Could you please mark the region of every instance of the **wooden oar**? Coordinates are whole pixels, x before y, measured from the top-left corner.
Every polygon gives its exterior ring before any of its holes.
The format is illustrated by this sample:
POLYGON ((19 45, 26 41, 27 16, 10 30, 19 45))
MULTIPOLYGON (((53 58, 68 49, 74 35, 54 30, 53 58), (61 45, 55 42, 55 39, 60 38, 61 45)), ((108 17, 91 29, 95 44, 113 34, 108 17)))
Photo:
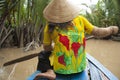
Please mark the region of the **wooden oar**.
POLYGON ((32 54, 19 58, 9 61, 3 64, 3 66, 6 66, 14 64, 20 62, 28 60, 38 56, 40 54, 38 53, 34 53, 36 54, 32 54))
MULTIPOLYGON (((36 54, 32 54, 19 58, 9 61, 3 64, 3 66, 6 66, 14 64, 20 62, 28 60, 38 56, 40 54, 38 53, 34 53, 36 54)), ((94 38, 94 36, 90 36, 85 39, 88 40, 94 38)))

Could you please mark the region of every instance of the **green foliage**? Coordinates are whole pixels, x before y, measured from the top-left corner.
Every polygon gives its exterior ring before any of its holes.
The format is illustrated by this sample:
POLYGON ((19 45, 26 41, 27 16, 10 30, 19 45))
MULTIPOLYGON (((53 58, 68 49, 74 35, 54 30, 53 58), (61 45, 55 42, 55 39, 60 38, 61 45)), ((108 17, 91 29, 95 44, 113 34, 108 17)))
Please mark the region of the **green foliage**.
POLYGON ((118 3, 119 0, 99 0, 97 4, 95 5, 93 5, 89 7, 92 11, 91 13, 86 12, 86 15, 85 16, 89 19, 91 23, 97 26, 102 27, 107 27, 111 25, 115 25, 120 27, 120 17, 119 19, 120 15, 120 5, 118 3))
POLYGON ((10 26, 12 25, 11 21, 12 23, 11 19, 12 15, 11 14, 15 9, 15 7, 19 1, 20 0, 14 0, 16 1, 12 0, 1 0, 0 3, 0 47, 4 46, 3 44, 5 43, 6 46, 7 43, 7 45, 11 44, 12 39, 13 35, 11 35, 13 30, 14 29, 10 26))
MULTIPOLYGON (((15 42, 18 47, 22 47, 26 45, 26 44, 30 42, 35 41, 38 43, 41 43, 42 39, 42 33, 45 23, 45 19, 43 17, 43 10, 47 4, 48 4, 49 0, 1 0, 0 3, 0 10, 1 8, 0 15, 0 26, 1 28, 5 28, 9 26, 15 30, 12 33, 11 31, 11 35, 13 35, 13 39, 12 41, 14 44, 15 42), (12 34, 13 33, 15 34, 12 34)), ((4 31, 4 29, 1 29, 0 31, 4 31)), ((4 35, 3 36, 5 35, 1 33, 0 35, 4 35)), ((4 43, 6 42, 5 40, 4 43)))
POLYGON ((34 41, 38 43, 41 43, 42 39, 42 34, 43 28, 45 24, 45 19, 43 17, 43 10, 47 4, 48 2, 48 0, 26 0, 24 1, 20 1, 19 5, 18 6, 18 10, 17 8, 16 14, 17 14, 15 19, 17 19, 14 21, 18 21, 15 23, 17 23, 15 29, 16 30, 17 42, 19 42, 19 46, 21 47, 26 45, 28 43, 34 41))
POLYGON ((1 0, 0 3, 0 17, 3 11, 4 6, 5 8, 5 3, 4 5, 5 1, 6 0, 1 0))

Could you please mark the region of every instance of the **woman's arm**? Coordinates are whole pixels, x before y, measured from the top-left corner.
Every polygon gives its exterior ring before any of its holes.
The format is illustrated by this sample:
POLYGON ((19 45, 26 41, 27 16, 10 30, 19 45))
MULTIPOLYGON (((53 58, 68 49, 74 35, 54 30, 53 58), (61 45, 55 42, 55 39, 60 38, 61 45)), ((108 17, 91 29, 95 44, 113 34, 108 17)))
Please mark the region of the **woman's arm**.
POLYGON ((93 29, 92 34, 94 36, 99 38, 108 36, 113 34, 117 34, 119 29, 117 26, 112 26, 105 28, 99 28, 95 26, 93 29))

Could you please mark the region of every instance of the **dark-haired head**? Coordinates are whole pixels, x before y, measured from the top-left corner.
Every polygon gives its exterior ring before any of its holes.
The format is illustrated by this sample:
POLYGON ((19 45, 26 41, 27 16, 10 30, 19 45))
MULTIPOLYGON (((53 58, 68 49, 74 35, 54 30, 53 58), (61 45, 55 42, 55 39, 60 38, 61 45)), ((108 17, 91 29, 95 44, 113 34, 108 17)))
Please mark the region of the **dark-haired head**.
POLYGON ((48 22, 49 31, 50 33, 53 32, 53 31, 55 27, 59 27, 61 29, 66 29, 64 28, 69 27, 67 26, 71 24, 71 21, 63 23, 56 23, 48 22))

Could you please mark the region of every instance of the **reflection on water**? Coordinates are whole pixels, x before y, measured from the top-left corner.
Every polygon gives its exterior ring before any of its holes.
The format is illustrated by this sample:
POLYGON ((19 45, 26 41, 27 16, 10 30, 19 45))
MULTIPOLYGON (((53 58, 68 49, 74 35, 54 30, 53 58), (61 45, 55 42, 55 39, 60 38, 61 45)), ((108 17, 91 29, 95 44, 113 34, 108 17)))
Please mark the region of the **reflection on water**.
POLYGON ((0 74, 2 74, 3 73, 5 68, 1 67, 0 70, 0 74))
POLYGON ((3 67, 3 62, 5 58, 2 56, 0 56, 0 80, 5 80, 6 76, 7 76, 7 72, 5 71, 5 67, 3 67))
POLYGON ((0 74, 2 74, 3 73, 3 69, 0 68, 0 74))
POLYGON ((4 67, 1 67, 0 70, 0 80, 8 80, 6 78, 8 75, 8 73, 6 72, 4 67))
POLYGON ((14 74, 16 65, 15 65, 9 74, 6 68, 5 70, 5 67, 1 67, 0 70, 0 80, 12 80, 13 74, 14 74))

